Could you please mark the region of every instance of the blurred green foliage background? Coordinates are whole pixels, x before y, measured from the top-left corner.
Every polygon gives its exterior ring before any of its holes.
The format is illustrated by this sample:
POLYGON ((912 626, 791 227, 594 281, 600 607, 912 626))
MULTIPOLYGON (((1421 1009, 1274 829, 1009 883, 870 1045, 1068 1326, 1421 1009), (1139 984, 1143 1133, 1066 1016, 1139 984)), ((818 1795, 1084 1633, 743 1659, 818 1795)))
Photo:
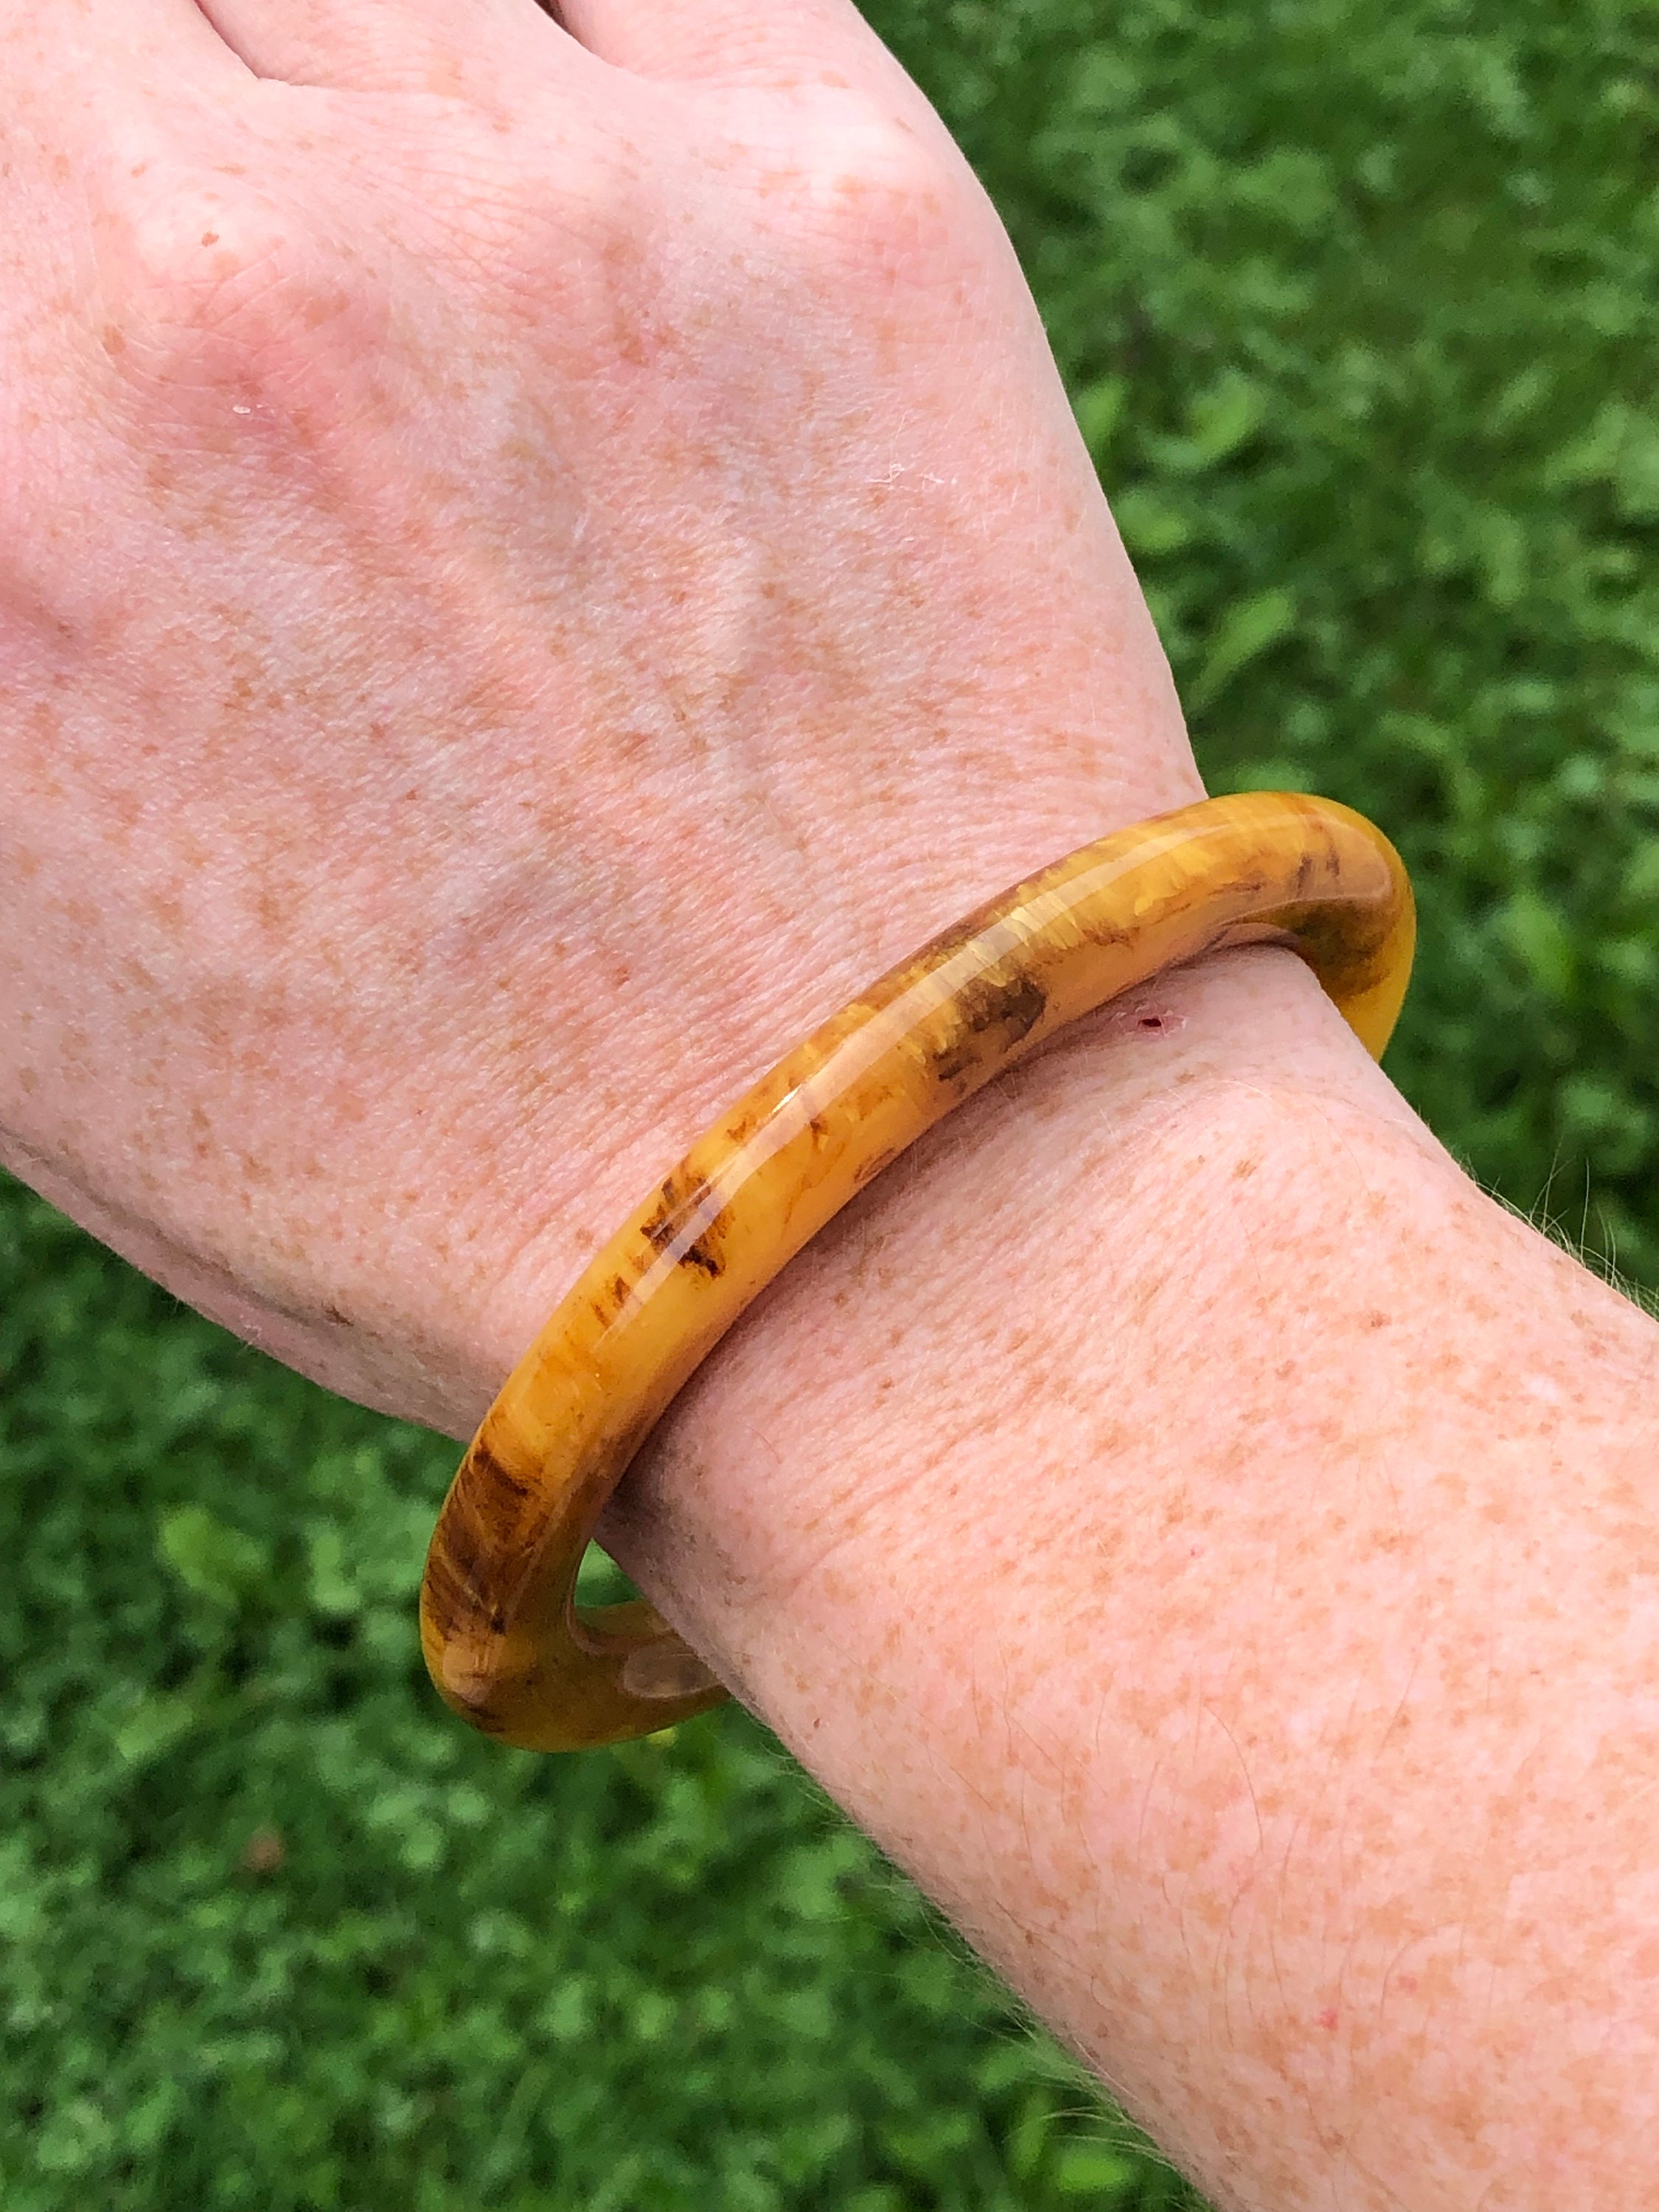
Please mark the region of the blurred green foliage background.
MULTIPOLYGON (((14 1187, 0 1203, 0 2206, 14 2212, 1029 2212, 1194 2203, 1110 2120, 1065 2063, 758 1729, 731 1712, 616 1754, 561 1762, 495 1751, 447 1722, 419 1673, 412 1598, 451 1449, 324 1397, 176 1308, 14 1187)), ((1659 241, 1659 11, 1650 0, 876 0, 872 15, 962 138, 1011 225, 1172 658, 1212 785, 1323 789, 1373 813, 1399 840, 1419 884, 1425 939, 1392 1072, 1480 1178, 1648 1284, 1659 1283, 1659 416, 1653 402, 1659 241)))

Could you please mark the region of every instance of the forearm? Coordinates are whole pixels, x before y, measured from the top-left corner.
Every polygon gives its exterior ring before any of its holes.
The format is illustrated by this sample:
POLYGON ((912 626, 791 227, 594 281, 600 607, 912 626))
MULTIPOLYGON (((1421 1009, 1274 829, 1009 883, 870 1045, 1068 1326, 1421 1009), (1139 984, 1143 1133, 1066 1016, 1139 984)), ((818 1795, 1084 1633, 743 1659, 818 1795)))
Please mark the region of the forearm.
POLYGON ((1103 1019, 951 1120, 799 1261, 688 1395, 622 1499, 607 1535, 763 1716, 1224 2204, 1627 2204, 1654 2114, 1656 1880, 1646 1841, 1655 1746, 1651 1386, 1659 1339, 1649 1320, 1475 1190, 1414 1121, 1286 955, 1216 961, 1103 1019))

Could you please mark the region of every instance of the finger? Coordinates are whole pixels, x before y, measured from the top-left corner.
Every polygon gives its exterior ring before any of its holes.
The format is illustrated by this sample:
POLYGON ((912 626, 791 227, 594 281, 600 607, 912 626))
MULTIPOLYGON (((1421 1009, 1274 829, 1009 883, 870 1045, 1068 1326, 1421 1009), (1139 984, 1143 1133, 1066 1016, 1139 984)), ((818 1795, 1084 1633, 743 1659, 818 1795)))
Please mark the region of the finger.
POLYGON ((849 0, 560 0, 561 16, 575 39, 602 59, 644 76, 775 85, 809 82, 896 84, 903 75, 849 0))
POLYGON ((335 89, 392 92, 428 92, 465 97, 496 94, 530 70, 549 71, 569 41, 538 0, 198 0, 222 40, 261 77, 335 89))

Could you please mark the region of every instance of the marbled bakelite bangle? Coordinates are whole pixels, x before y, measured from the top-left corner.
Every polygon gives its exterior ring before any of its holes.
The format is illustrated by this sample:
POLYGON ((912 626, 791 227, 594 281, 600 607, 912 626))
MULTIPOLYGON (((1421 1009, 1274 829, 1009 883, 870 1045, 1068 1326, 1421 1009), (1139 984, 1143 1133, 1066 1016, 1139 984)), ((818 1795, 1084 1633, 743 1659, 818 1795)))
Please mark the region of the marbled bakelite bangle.
POLYGON ((710 1128, 587 1268, 506 1382, 462 1462, 436 1525, 422 1591, 422 1642, 434 1683, 455 1711, 504 1743, 550 1750, 595 1746, 659 1729, 716 1704, 726 1693, 703 1663, 642 1600, 591 1611, 574 1605, 577 1572, 604 1504, 671 1400, 757 1294, 851 1197, 942 1116, 1069 1023, 1166 969, 1225 946, 1276 941, 1299 951, 1367 1048, 1380 1057, 1403 1000, 1414 943, 1413 900, 1401 861, 1382 834, 1347 808, 1313 797, 1259 793, 1206 801, 1113 834, 1060 861, 938 937, 806 1038, 710 1128))

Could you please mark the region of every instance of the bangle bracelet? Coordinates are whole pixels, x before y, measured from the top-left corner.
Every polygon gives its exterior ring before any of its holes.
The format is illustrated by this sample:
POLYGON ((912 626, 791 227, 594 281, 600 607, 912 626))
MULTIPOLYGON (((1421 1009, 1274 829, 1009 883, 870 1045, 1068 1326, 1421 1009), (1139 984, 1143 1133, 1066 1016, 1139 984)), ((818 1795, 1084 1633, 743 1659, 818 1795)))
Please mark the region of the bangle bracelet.
POLYGON ((1404 996, 1415 936, 1412 891, 1397 854, 1377 830, 1345 806, 1310 796, 1254 793, 1202 802, 1109 836, 1051 866, 943 933, 817 1030, 714 1124, 589 1266, 507 1380, 460 1465, 434 1530, 422 1592, 422 1648, 434 1685, 454 1711, 501 1742, 547 1750, 591 1747, 660 1729, 720 1702, 726 1693, 708 1668, 643 1600, 588 1611, 574 1605, 577 1571, 605 1503, 675 1394, 763 1288, 854 1194, 943 1115, 1070 1022, 1174 965, 1242 943, 1281 943, 1300 953, 1372 1055, 1381 1056, 1404 996))

